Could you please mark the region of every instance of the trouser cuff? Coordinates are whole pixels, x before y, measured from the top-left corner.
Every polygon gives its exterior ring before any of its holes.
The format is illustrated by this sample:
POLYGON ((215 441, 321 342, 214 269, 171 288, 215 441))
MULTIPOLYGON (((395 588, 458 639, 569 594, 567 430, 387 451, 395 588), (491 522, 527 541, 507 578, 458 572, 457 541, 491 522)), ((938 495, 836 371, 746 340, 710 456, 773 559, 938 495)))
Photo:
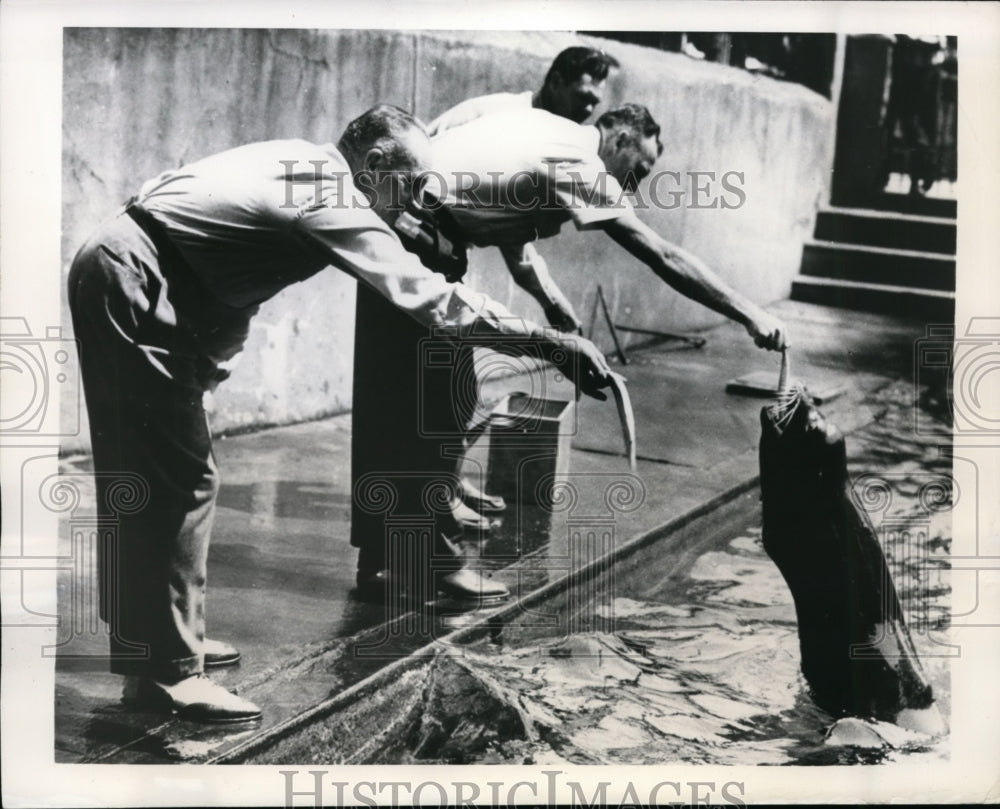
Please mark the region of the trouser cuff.
POLYGON ((194 675, 204 673, 203 656, 199 655, 162 661, 154 660, 136 660, 122 659, 112 660, 111 671, 115 674, 147 677, 163 683, 173 683, 194 675))

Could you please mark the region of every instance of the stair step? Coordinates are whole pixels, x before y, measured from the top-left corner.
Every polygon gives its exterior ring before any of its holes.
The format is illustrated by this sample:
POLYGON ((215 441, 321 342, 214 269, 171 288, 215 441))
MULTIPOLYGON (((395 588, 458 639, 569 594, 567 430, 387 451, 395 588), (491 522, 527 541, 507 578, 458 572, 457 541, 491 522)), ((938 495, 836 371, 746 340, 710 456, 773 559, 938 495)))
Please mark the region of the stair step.
POLYGON ((956 222, 953 218, 925 216, 869 209, 832 207, 822 209, 818 212, 814 237, 818 240, 955 255, 956 250, 956 222))
POLYGON ((865 202, 866 206, 873 209, 936 217, 957 218, 957 200, 946 198, 919 196, 897 193, 884 192, 865 202))
POLYGON ((886 314, 917 317, 945 323, 952 323, 954 319, 955 293, 939 290, 823 278, 800 276, 793 280, 791 299, 797 301, 886 314))
POLYGON ((955 289, 955 257, 935 253, 811 240, 804 245, 801 274, 805 276, 847 280, 867 283, 950 291, 955 289))

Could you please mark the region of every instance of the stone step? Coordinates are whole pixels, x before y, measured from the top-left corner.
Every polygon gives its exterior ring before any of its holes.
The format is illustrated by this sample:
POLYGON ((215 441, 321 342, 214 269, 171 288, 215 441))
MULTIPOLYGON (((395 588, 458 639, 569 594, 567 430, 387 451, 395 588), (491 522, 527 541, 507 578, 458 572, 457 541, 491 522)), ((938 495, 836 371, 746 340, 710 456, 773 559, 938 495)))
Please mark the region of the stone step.
POLYGON ((873 284, 951 291, 955 288, 955 257, 935 253, 811 240, 804 245, 801 273, 804 276, 837 279, 873 284))
POLYGON ((925 196, 920 196, 898 193, 884 192, 865 202, 867 208, 934 217, 957 218, 957 200, 952 198, 945 198, 925 196))
POLYGON ((817 240, 954 255, 956 251, 956 222, 953 218, 922 216, 870 209, 829 207, 819 210, 814 234, 817 240))
POLYGON ((797 301, 871 312, 923 318, 937 322, 950 322, 954 320, 955 296, 953 292, 933 289, 927 289, 826 278, 800 276, 793 281, 791 299, 797 301))

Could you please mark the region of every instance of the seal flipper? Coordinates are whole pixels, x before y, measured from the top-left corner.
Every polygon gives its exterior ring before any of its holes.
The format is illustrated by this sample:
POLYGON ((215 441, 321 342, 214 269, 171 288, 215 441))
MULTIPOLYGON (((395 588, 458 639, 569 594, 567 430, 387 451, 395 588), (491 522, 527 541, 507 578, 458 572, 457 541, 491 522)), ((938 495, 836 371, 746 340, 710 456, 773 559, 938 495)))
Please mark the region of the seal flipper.
POLYGON ((891 723, 880 721, 870 721, 848 716, 837 721, 827 731, 824 738, 824 744, 834 746, 846 746, 871 749, 876 748, 900 748, 928 743, 932 735, 904 728, 891 723))

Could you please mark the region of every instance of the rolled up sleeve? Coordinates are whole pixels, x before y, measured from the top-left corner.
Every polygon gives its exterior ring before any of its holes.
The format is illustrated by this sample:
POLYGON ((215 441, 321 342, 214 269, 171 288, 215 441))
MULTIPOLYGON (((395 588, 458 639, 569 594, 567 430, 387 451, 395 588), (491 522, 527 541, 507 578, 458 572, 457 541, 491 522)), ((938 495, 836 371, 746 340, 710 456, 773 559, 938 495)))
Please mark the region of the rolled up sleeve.
POLYGON ((480 335, 485 337, 542 334, 539 326, 514 315, 503 305, 459 283, 448 283, 443 276, 424 267, 414 255, 405 250, 397 237, 372 210, 355 205, 339 208, 317 205, 301 210, 293 225, 298 238, 322 253, 329 264, 348 273, 387 299, 422 324, 429 327, 453 327, 461 337, 480 335))
POLYGON ((547 175, 552 186, 551 191, 559 205, 566 210, 577 228, 583 230, 604 222, 618 218, 634 210, 631 202, 616 179, 608 173, 602 162, 584 161, 558 162, 549 168, 547 175))

